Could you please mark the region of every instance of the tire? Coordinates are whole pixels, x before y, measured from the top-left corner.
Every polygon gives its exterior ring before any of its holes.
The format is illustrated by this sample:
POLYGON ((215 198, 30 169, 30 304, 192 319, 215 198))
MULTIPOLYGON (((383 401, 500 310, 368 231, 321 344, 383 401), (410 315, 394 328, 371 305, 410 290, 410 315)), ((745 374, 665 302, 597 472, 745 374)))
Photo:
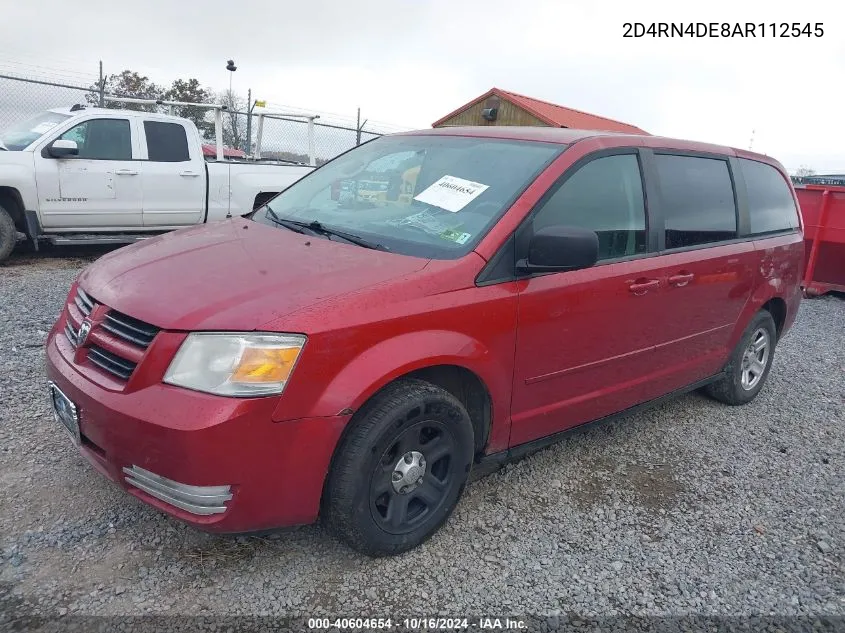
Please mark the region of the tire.
POLYGON ((2 205, 0 208, 0 263, 9 257, 17 242, 17 229, 11 216, 2 205))
POLYGON ((355 550, 374 557, 397 554, 416 547, 432 536, 451 515, 466 485, 474 454, 474 433, 472 423, 463 405, 448 392, 427 382, 415 379, 402 379, 390 385, 372 399, 357 415, 337 450, 329 475, 323 502, 323 520, 335 535, 355 550))
POLYGON ((723 403, 733 406, 743 405, 753 400, 764 386, 772 365, 777 339, 777 333, 775 323, 770 313, 762 309, 754 317, 745 330, 724 369, 723 377, 705 388, 705 392, 713 398, 723 403), (757 359, 756 369, 752 359, 751 342, 754 342, 756 350, 752 356, 757 359), (765 349, 760 348, 761 342, 765 344, 765 349))

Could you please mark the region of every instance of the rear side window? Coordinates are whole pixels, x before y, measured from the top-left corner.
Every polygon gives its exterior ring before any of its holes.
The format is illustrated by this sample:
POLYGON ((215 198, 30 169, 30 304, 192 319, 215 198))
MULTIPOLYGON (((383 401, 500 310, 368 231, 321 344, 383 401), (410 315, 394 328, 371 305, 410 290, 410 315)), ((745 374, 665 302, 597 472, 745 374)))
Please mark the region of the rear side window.
POLYGON ((733 239, 737 236, 737 219, 733 188, 726 160, 674 155, 656 155, 655 158, 662 196, 665 225, 665 249, 688 247, 733 239))
POLYGON ((149 160, 157 162, 182 162, 190 160, 186 131, 181 124, 152 121, 145 121, 144 124, 149 160))
POLYGON ((628 154, 598 158, 581 167, 564 182, 539 209, 533 221, 534 231, 553 225, 570 226, 594 230, 599 237, 599 260, 612 259, 635 255, 646 251, 646 226, 644 200, 639 162, 636 155, 628 154))
POLYGON ((789 187, 780 172, 770 165, 747 159, 740 159, 741 168, 746 185, 750 217, 750 229, 752 234, 761 234, 795 229, 798 225, 798 218, 795 203, 789 187))

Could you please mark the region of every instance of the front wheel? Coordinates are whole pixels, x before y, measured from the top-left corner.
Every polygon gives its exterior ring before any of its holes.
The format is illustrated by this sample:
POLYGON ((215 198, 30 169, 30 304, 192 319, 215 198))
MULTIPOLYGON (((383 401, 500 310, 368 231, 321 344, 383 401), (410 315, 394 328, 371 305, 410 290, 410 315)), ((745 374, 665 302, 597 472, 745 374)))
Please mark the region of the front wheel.
POLYGON ((464 489, 473 460, 474 436, 472 423, 462 404, 445 390, 421 380, 405 379, 388 386, 363 408, 339 447, 329 477, 324 500, 323 518, 336 535, 356 550, 372 556, 397 554, 417 546, 433 535, 450 516, 464 489))
POLYGON ((762 388, 768 376, 772 365, 777 337, 777 330, 771 314, 765 310, 760 310, 748 325, 725 367, 723 376, 717 381, 705 388, 706 393, 718 401, 731 405, 743 405, 754 399, 762 388))
POLYGON ((11 216, 1 205, 0 207, 0 262, 6 259, 12 252, 17 242, 17 229, 11 216))

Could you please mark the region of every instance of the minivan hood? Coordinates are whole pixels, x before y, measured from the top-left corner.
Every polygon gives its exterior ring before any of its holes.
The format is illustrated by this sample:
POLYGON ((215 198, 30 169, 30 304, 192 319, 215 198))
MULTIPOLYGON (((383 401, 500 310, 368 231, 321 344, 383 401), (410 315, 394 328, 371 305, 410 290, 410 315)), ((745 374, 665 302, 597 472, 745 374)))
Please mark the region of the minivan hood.
POLYGON ((99 259, 80 275, 79 282, 83 289, 97 301, 126 314, 165 329, 184 330, 252 330, 301 308, 421 270, 430 260, 383 252, 297 233, 239 218, 168 233, 122 248, 99 259))

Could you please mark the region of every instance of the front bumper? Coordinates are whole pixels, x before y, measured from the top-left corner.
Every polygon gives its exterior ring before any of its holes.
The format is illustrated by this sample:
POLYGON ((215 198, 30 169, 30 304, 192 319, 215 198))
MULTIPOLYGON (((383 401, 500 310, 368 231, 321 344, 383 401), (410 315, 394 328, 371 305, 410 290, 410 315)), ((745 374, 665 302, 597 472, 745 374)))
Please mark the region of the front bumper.
POLYGON ((170 515, 205 530, 215 532, 247 532, 314 522, 318 515, 323 485, 332 454, 349 416, 305 418, 276 422, 272 418, 279 397, 244 399, 220 397, 158 383, 130 392, 112 391, 82 375, 58 346, 70 344, 55 327, 47 339, 46 368, 48 377, 72 400, 79 410, 80 450, 97 470, 136 497, 170 515), (212 496, 198 504, 191 495, 212 496), (224 509, 207 513, 203 507, 224 509))

